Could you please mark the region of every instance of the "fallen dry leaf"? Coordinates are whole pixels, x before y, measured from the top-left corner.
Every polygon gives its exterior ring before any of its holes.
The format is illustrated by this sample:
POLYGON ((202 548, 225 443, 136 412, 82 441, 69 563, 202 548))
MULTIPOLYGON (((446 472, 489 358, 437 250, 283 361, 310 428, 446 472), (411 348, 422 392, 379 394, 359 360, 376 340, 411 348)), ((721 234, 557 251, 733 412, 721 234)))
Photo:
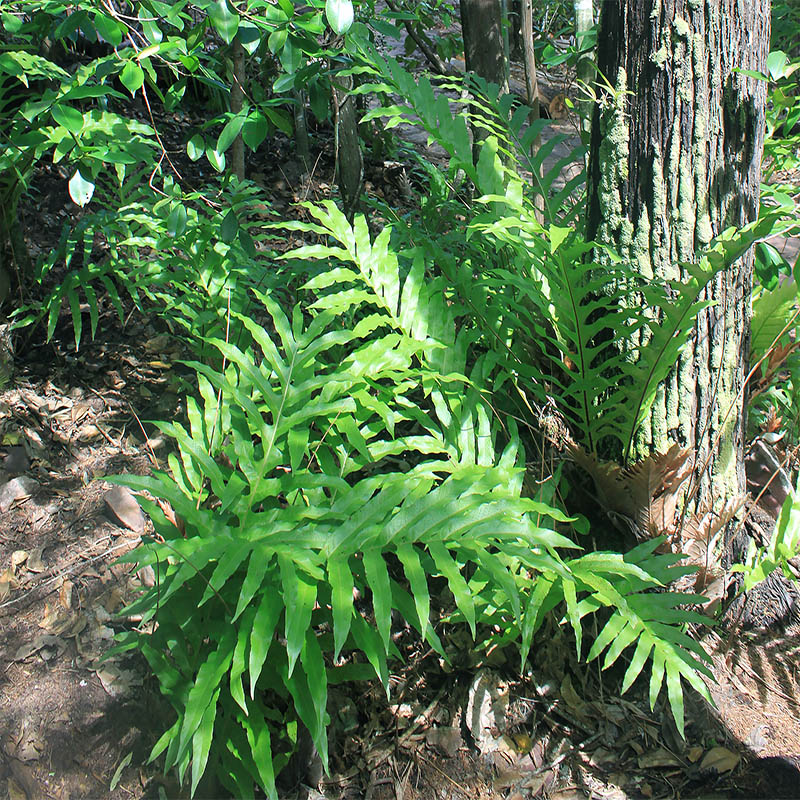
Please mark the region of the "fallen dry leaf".
POLYGON ((22 501, 27 499, 39 489, 39 484, 33 479, 27 476, 20 476, 5 483, 0 489, 0 512, 4 513, 8 511, 14 503, 22 501))
POLYGON ((53 607, 46 606, 44 616, 38 624, 39 627, 55 635, 60 635, 66 638, 70 638, 81 632, 86 626, 87 622, 86 618, 82 613, 74 612, 64 608, 60 604, 53 607))
POLYGON ((139 505, 131 491, 125 487, 113 486, 106 494, 104 500, 107 507, 118 522, 123 526, 137 533, 141 533, 144 529, 145 520, 139 505))
POLYGON ((64 609, 72 609, 72 601, 74 585, 72 581, 66 579, 63 580, 59 589, 59 602, 64 609))
POLYGON ((45 570, 42 560, 43 546, 40 546, 30 551, 26 564, 27 568, 30 572, 39 573, 45 570))
MULTIPOLYGON (((21 661, 46 648, 54 649, 56 656, 60 655, 66 647, 66 643, 58 636, 50 634, 40 634, 31 642, 20 647, 15 654, 14 661, 21 661)), ((43 655, 46 661, 50 659, 43 655)))
POLYGON ((671 753, 663 748, 659 748, 645 753, 637 759, 638 767, 642 769, 682 766, 680 760, 671 753))
POLYGON ((18 583, 15 576, 13 569, 10 567, 0 573, 0 601, 5 600, 10 594, 12 590, 18 587, 18 583))
POLYGON ((704 749, 701 745, 695 745, 690 748, 687 754, 687 758, 690 763, 696 763, 701 757, 703 755, 704 749))
POLYGON ((586 703, 582 700, 573 686, 569 675, 565 675, 560 687, 560 694, 572 712, 579 718, 586 718, 587 714, 587 708, 586 703))
POLYGON ((704 757, 700 765, 701 770, 713 770, 720 774, 731 771, 738 765, 741 759, 740 755, 724 747, 719 746, 711 749, 704 757))
POLYGON ((120 668, 113 664, 107 663, 100 669, 95 672, 107 694, 113 697, 118 697, 127 693, 132 686, 138 686, 142 684, 142 679, 138 674, 133 671, 120 668))
POLYGON ((438 750, 447 757, 453 758, 464 743, 459 728, 451 727, 439 727, 429 729, 426 733, 426 741, 429 746, 438 750))
POLYGON ((11 565, 12 569, 15 569, 25 562, 28 558, 29 554, 27 550, 15 550, 11 556, 11 565))

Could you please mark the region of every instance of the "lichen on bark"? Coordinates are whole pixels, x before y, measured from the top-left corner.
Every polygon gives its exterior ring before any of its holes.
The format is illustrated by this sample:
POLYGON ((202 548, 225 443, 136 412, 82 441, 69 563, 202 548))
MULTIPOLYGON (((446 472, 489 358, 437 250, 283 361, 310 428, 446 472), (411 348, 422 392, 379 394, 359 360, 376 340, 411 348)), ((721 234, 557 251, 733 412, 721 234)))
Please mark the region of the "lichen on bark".
MULTIPOLYGON (((744 224, 757 214, 766 94, 764 86, 736 70, 764 70, 769 38, 769 12, 760 4, 743 4, 735 0, 621 0, 603 5, 598 66, 603 74, 616 77, 614 101, 595 117, 590 158, 588 235, 612 246, 648 279, 664 281, 686 278, 682 263, 689 262, 725 227, 744 224)), ((698 502, 722 500, 745 489, 742 464, 743 430, 742 386, 747 347, 748 302, 753 259, 746 257, 730 270, 715 277, 704 296, 716 305, 700 313, 693 340, 669 378, 660 386, 651 413, 637 436, 634 458, 665 449, 674 440, 697 451, 698 502)))

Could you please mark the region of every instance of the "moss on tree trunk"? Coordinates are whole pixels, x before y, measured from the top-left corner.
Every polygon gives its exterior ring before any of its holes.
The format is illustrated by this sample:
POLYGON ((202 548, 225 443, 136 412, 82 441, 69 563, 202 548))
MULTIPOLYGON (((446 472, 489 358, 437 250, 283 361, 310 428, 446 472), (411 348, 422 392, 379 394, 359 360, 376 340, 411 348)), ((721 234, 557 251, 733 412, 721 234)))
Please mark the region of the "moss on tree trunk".
MULTIPOLYGON (((603 4, 598 49, 598 68, 615 85, 616 96, 595 112, 592 129, 589 184, 589 236, 614 244, 647 278, 672 279, 682 277, 681 262, 689 261, 723 229, 753 220, 757 216, 767 86, 734 70, 740 69, 764 71, 769 44, 770 4, 735 0, 614 0, 603 4)), ((697 502, 702 503, 744 492, 743 448, 744 422, 742 390, 749 345, 749 308, 753 262, 750 254, 716 278, 706 293, 717 304, 703 312, 697 322, 694 340, 659 392, 653 410, 636 443, 635 457, 643 457, 653 450, 664 451, 672 440, 696 448, 697 502)))

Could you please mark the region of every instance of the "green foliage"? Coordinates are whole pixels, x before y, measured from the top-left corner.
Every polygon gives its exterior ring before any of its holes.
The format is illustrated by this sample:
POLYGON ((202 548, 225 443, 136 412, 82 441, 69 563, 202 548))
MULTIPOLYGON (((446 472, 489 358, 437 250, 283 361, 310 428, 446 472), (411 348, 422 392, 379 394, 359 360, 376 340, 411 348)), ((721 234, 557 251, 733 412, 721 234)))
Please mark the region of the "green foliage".
MULTIPOLYGON (((366 116, 388 118, 387 127, 405 120, 419 125, 451 156, 447 181, 451 186, 462 172, 476 188, 478 213, 468 209, 467 238, 478 245, 462 253, 459 267, 448 273, 446 257, 437 263, 473 312, 508 379, 520 385, 541 407, 554 402, 583 445, 595 453, 609 448, 626 460, 631 457, 636 434, 652 405, 659 383, 665 378, 690 339, 697 313, 709 304, 700 296, 714 273, 729 266, 753 243, 770 234, 783 211, 766 212, 761 220, 736 232, 726 231, 695 264, 681 264, 685 277, 662 285, 645 279, 636 267, 582 237, 579 226, 584 176, 559 181, 563 169, 583 153, 580 147, 545 170, 543 166, 560 138, 554 135, 534 152, 534 144, 547 123, 541 120, 528 124, 528 109, 477 79, 469 106, 473 123, 485 129, 487 135, 475 164, 465 114, 453 114, 446 96, 434 93, 427 78, 416 81, 395 62, 370 53, 384 80, 363 85, 360 90, 403 96, 407 104, 375 109, 366 116), (534 177, 530 187, 519 177, 524 168, 534 177)), ((365 65, 364 72, 375 74, 377 70, 365 65)))
POLYGON ((200 397, 187 399, 188 429, 179 423, 159 425, 178 445, 166 473, 117 480, 169 502, 182 527, 154 501, 141 500, 160 535, 125 558, 156 569, 157 583, 127 610, 159 623, 147 633, 125 633, 118 648, 140 648, 179 715, 155 748, 184 777, 191 765, 192 789, 208 765, 234 794, 247 795, 253 782, 275 797, 274 779, 296 746, 298 723, 307 728, 324 762, 327 757, 327 684, 377 676, 387 688, 389 658, 400 656, 392 637, 392 614, 397 611, 438 654, 449 659, 436 632, 436 617, 443 612, 467 624, 478 645, 519 642, 523 664, 543 618, 563 602, 581 654, 583 617, 605 607, 613 612, 589 658, 605 654, 604 667, 612 665, 626 646, 637 646, 626 676, 626 690, 651 659, 651 702, 666 678, 669 703, 682 730, 681 675, 703 694, 704 654, 682 629, 694 616, 678 608, 678 596, 648 593, 685 573, 674 556, 655 556, 653 542, 628 554, 597 553, 567 560, 560 554, 576 548, 553 524, 569 521, 557 508, 521 497, 520 445, 512 423, 502 428, 485 399, 497 363, 492 353, 483 354, 445 280, 427 274, 425 247, 394 250, 389 226, 372 240, 362 216, 351 226, 332 203, 306 207, 316 221, 286 226, 323 237, 323 243, 304 246, 286 257, 303 259, 311 276, 303 288, 314 300, 285 314, 270 294, 256 293, 269 318, 266 327, 238 314, 253 343, 245 349, 217 337, 207 341, 224 359, 224 369, 196 362, 200 397), (452 608, 438 608, 428 580, 444 578, 452 594, 452 608))
POLYGON ((208 204, 208 193, 184 193, 168 178, 158 192, 144 180, 132 175, 116 194, 107 195, 102 208, 84 216, 74 228, 64 230, 59 246, 38 264, 35 282, 46 286, 51 270, 67 267, 66 276, 39 303, 19 310, 15 324, 19 328, 46 319, 48 340, 53 336, 64 302, 70 310, 76 347, 80 346, 83 330, 82 304, 88 310, 91 336, 95 336, 99 315, 98 295, 106 295, 123 321, 123 295, 127 294, 137 308, 160 314, 174 334, 181 335, 203 358, 205 337, 222 337, 245 346, 249 333, 230 312, 246 313, 251 303, 250 288, 271 289, 280 279, 280 270, 266 266, 263 250, 259 259, 255 239, 250 232, 254 224, 252 207, 256 198, 254 186, 232 184, 217 193, 216 203, 208 204), (102 231, 106 247, 98 257, 94 245, 96 231, 102 231))
MULTIPOLYGON (((209 340, 229 364, 222 372, 197 362, 201 398, 188 401, 189 431, 178 423, 160 426, 179 444, 179 456, 170 457, 171 475, 124 479, 127 484, 169 500, 185 527, 182 536, 155 503, 143 502, 164 542, 147 544, 129 558, 157 569, 158 585, 133 606, 149 620, 158 612, 160 623, 150 636, 126 636, 122 648, 138 643, 180 716, 153 752, 167 751, 167 763, 183 775, 191 761, 193 790, 210 754, 220 779, 235 793, 254 780, 274 797, 273 776, 293 749, 292 726, 299 719, 308 729, 321 756, 326 759, 326 683, 364 675, 365 665, 387 685, 392 610, 398 610, 443 657, 447 657, 429 620, 431 601, 426 576, 440 574, 447 579, 457 606, 476 634, 475 590, 462 577, 468 563, 492 586, 501 588, 519 620, 521 605, 515 574, 521 570, 562 569, 555 548, 571 542, 534 522, 532 514, 565 520, 561 513, 518 496, 521 483, 514 438, 497 457, 489 412, 478 392, 459 372, 465 358, 446 353, 454 373, 431 369, 423 353, 446 351, 429 333, 448 324, 444 299, 413 270, 400 282, 397 263, 381 238, 371 243, 362 217, 353 230, 332 206, 315 212, 318 219, 340 233, 341 256, 352 255, 358 274, 342 266, 311 280, 308 290, 330 289, 312 306, 321 309, 309 322, 297 306, 288 318, 268 294, 259 294, 273 334, 242 316, 254 344, 246 350, 220 339, 209 340), (514 543, 520 554, 505 564, 495 554, 514 543), (349 654, 345 667, 332 666, 342 651, 349 654), (353 590, 371 601, 354 605, 353 590), (410 469, 397 469, 402 460, 414 463, 410 469)), ((294 254, 320 258, 323 247, 294 254)))
POLYGON ((744 563, 731 566, 731 572, 740 572, 744 574, 741 591, 746 592, 765 579, 773 572, 780 569, 789 580, 798 580, 797 571, 790 562, 800 556, 800 481, 797 487, 785 500, 776 526, 769 543, 766 547, 758 547, 754 541, 750 541, 748 552, 744 563))

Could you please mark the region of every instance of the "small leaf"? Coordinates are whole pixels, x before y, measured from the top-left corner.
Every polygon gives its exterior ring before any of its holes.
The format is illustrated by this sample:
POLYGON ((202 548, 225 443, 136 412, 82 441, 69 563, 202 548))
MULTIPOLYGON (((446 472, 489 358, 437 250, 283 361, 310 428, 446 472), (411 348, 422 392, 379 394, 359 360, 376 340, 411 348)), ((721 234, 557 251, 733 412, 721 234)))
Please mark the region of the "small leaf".
POLYGON ((218 138, 216 150, 219 153, 223 153, 229 148, 241 131, 244 121, 244 117, 237 115, 229 120, 223 128, 218 138))
POLYGON ((196 161, 202 157, 206 150, 206 145, 203 135, 198 133, 191 138, 187 144, 187 155, 192 161, 196 161))
POLYGON ((210 147, 206 149, 206 156, 209 162, 217 172, 222 172, 225 168, 226 161, 224 153, 219 153, 210 147))
POLYGON ((93 21, 95 28, 105 41, 115 47, 119 46, 123 40, 125 28, 122 25, 108 15, 99 12, 94 15, 93 21))
POLYGON ((220 226, 220 237, 222 241, 228 244, 232 243, 236 237, 239 229, 239 221, 235 212, 232 208, 224 217, 220 226))
POLYGON ((135 61, 128 61, 124 67, 120 75, 120 80, 133 96, 138 89, 142 87, 144 80, 144 73, 141 67, 135 61))
POLYGON ((170 213, 167 219, 167 232, 173 239, 179 236, 186 230, 187 224, 187 213, 184 205, 176 205, 170 213))
POLYGON ((93 182, 85 180, 78 169, 77 170, 68 183, 70 196, 76 204, 82 207, 86 205, 91 199, 94 193, 95 185, 93 182))
POLYGON ((67 129, 70 133, 77 134, 82 130, 84 120, 83 115, 77 108, 61 104, 57 104, 52 107, 51 112, 54 119, 59 125, 67 129))
POLYGON ((245 50, 249 55, 253 55, 257 50, 261 41, 261 33, 259 29, 254 23, 247 21, 242 21, 239 25, 237 33, 237 38, 245 50))
POLYGON ((785 69, 788 59, 785 52, 778 50, 769 53, 766 64, 768 72, 773 81, 778 80, 784 76, 785 69))
POLYGON ((245 121, 241 131, 242 137, 244 142, 251 150, 255 151, 266 137, 268 129, 268 121, 264 114, 256 112, 249 115, 245 121))
POLYGON ((124 768, 128 766, 132 759, 132 752, 129 752, 122 760, 116 769, 110 783, 109 790, 114 791, 119 783, 124 768))
POLYGON ((351 0, 326 0, 325 13, 329 24, 337 35, 342 35, 346 33, 352 25, 354 18, 354 12, 351 0))

